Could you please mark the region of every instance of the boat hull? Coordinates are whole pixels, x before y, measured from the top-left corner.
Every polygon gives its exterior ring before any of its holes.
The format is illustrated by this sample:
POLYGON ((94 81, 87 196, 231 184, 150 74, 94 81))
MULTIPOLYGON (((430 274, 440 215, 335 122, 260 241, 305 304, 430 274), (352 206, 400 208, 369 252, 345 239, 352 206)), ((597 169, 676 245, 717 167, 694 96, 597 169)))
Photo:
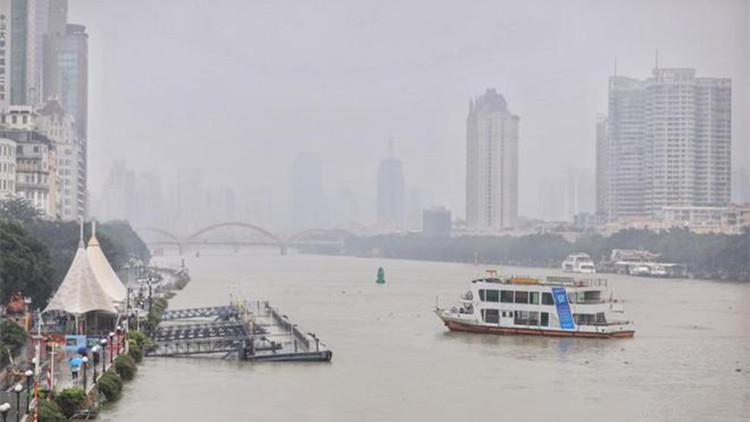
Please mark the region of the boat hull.
POLYGON ((492 326, 488 326, 464 323, 452 320, 442 320, 451 331, 456 331, 491 334, 516 335, 529 335, 559 337, 574 337, 597 338, 630 338, 634 336, 635 330, 626 330, 608 333, 604 332, 588 332, 539 329, 529 329, 508 327, 492 326))

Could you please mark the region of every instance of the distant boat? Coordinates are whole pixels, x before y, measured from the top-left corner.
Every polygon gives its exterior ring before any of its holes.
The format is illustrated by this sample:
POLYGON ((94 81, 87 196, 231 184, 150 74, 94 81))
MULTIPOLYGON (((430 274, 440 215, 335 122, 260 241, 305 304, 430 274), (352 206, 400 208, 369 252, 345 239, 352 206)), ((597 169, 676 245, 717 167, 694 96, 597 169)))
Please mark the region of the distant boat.
POLYGON ((569 255, 562 264, 562 269, 567 272, 582 273, 596 273, 596 269, 593 261, 591 257, 584 253, 579 253, 577 254, 569 255))
POLYGON ((385 284, 386 280, 385 281, 385 276, 384 271, 382 267, 381 267, 378 269, 376 282, 378 284, 385 284))

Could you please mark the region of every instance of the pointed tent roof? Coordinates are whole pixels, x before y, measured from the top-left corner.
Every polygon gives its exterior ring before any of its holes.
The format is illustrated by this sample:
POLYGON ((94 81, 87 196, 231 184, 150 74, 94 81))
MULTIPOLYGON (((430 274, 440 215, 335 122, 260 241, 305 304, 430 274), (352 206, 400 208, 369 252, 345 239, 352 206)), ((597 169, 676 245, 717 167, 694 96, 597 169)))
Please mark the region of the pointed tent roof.
POLYGON ((54 311, 63 311, 70 314, 79 315, 92 311, 100 311, 113 314, 117 313, 110 297, 104 290, 96 278, 86 252, 81 244, 65 277, 52 299, 43 312, 54 311))
POLYGON ((100 284, 114 302, 123 302, 127 297, 127 290, 109 263, 102 251, 99 243, 96 237, 95 226, 93 226, 92 235, 89 241, 86 251, 95 275, 100 284))

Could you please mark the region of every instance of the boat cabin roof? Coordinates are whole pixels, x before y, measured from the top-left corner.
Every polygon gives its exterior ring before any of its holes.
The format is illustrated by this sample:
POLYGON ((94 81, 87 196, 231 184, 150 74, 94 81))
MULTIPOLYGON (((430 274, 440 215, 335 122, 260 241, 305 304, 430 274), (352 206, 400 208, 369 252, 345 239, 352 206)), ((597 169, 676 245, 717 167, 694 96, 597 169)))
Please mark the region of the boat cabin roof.
POLYGON ((577 287, 607 286, 607 280, 599 278, 576 279, 572 277, 554 276, 542 277, 520 276, 510 276, 506 277, 489 277, 472 280, 472 284, 479 283, 487 283, 513 285, 543 285, 554 286, 577 287))

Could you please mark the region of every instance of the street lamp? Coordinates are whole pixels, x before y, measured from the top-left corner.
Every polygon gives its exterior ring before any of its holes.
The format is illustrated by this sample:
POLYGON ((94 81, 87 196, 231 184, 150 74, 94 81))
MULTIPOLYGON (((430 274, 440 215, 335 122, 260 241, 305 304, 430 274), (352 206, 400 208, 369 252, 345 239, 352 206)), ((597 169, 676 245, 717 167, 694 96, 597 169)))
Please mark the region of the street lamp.
POLYGON ((150 276, 148 279, 149 295, 149 315, 151 315, 152 311, 152 283, 155 279, 150 276))
POLYGON ((123 329, 122 325, 118 325, 115 330, 118 339, 117 350, 118 355, 122 353, 123 347, 123 329))
POLYGON ((16 405, 17 422, 20 422, 20 415, 21 417, 20 408, 20 395, 23 389, 23 385, 19 383, 14 387, 13 391, 16 393, 17 399, 17 407, 16 405))
POLYGON ((110 364, 114 363, 113 362, 114 348, 114 340, 115 334, 114 332, 110 332, 109 335, 110 355, 110 364))
POLYGON ((87 390, 87 367, 88 361, 89 361, 87 356, 82 357, 83 377, 83 387, 85 393, 87 390))
POLYGON ((8 421, 7 420, 7 415, 11 407, 10 403, 7 403, 7 402, 0 405, 0 415, 2 415, 3 421, 4 422, 8 421))
POLYGON ((26 404, 26 413, 30 412, 29 411, 29 407, 30 395, 32 376, 34 375, 34 371, 33 371, 29 369, 24 374, 26 378, 27 401, 26 404))
POLYGON ((106 350, 107 340, 103 338, 103 339, 100 340, 100 344, 102 349, 102 373, 103 375, 106 371, 106 366, 105 368, 106 362, 106 350))
POLYGON ((96 345, 91 348, 92 353, 93 363, 93 383, 96 384, 97 382, 97 366, 99 362, 99 346, 96 345))

